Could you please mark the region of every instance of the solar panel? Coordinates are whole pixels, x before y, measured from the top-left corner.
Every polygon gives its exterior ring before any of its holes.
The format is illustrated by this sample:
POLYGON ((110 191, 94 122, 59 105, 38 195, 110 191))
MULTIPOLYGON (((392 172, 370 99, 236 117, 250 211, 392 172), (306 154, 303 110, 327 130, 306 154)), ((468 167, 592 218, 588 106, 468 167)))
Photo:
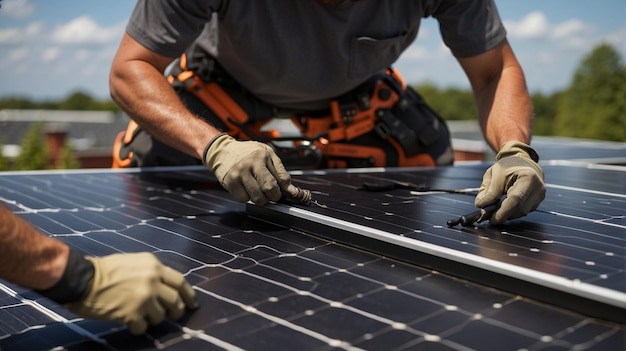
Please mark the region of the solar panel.
POLYGON ((46 234, 60 239, 81 253, 100 256, 118 252, 153 251, 163 262, 184 273, 197 292, 201 308, 176 321, 166 321, 149 329, 144 336, 133 336, 120 324, 82 319, 35 293, 7 282, 0 282, 0 350, 66 349, 71 350, 133 350, 140 349, 265 350, 288 349, 333 350, 383 349, 388 350, 551 349, 624 349, 626 326, 611 313, 625 308, 604 295, 565 292, 505 271, 490 276, 491 269, 467 262, 485 262, 553 276, 620 297, 624 292, 624 171, 546 165, 548 197, 535 213, 504 226, 447 227, 446 220, 474 210, 472 195, 435 191, 413 193, 405 188, 371 193, 360 189, 363 183, 388 179, 413 182, 434 189, 472 189, 483 174, 483 164, 438 169, 358 170, 293 174, 294 183, 313 190, 317 200, 328 208, 280 203, 264 207, 237 203, 216 183, 207 170, 198 167, 125 171, 97 170, 0 174, 0 201, 46 234), (602 317, 577 306, 561 306, 533 294, 539 292, 564 295, 602 309, 602 317), (514 284, 505 289, 497 284, 498 279, 514 284), (453 259, 454 255, 467 257, 459 263, 453 259))
POLYGON ((304 230, 314 226, 315 232, 328 238, 345 242, 424 266, 442 270, 454 275, 473 279, 504 289, 512 283, 525 294, 583 312, 624 322, 626 318, 626 274, 624 270, 626 239, 622 234, 625 228, 626 195, 624 191, 624 172, 545 166, 548 191, 547 197, 537 210, 528 216, 497 227, 484 224, 468 227, 447 225, 448 220, 472 211, 476 189, 469 188, 473 184, 479 184, 485 169, 484 165, 424 170, 390 170, 365 172, 304 175, 296 179, 305 186, 316 190, 316 199, 328 208, 311 207, 303 209, 278 205, 262 207, 250 206, 250 211, 259 216, 289 223, 292 227, 304 230), (404 185, 411 184, 420 191, 399 188, 375 192, 363 184, 391 183, 404 185), (577 187, 581 180, 594 179, 586 182, 587 188, 577 187))

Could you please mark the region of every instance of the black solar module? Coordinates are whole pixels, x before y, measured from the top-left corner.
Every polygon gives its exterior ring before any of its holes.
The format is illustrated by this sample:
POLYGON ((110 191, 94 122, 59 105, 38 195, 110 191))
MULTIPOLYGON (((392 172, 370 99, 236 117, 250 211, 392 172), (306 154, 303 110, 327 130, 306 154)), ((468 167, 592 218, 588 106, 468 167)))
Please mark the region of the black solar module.
POLYGON ((472 211, 476 190, 469 187, 479 183, 485 166, 466 166, 425 170, 386 170, 382 172, 370 172, 303 175, 296 179, 305 187, 316 189, 316 199, 328 208, 311 207, 304 209, 275 205, 263 207, 251 206, 250 211, 256 215, 288 224, 294 228, 313 231, 330 239, 344 242, 423 266, 427 266, 504 289, 513 284, 527 295, 600 317, 626 322, 626 274, 624 270, 626 259, 625 215, 626 211, 625 173, 604 170, 574 169, 567 167, 545 166, 548 196, 539 208, 528 216, 497 227, 480 224, 468 227, 447 225, 447 220, 472 211), (603 179, 601 188, 579 188, 579 179, 603 179), (402 184, 394 189, 380 191, 379 185, 402 184), (406 189, 408 183, 417 190, 406 189))
POLYGON ((439 169, 358 170, 293 174, 294 183, 312 190, 315 198, 327 208, 278 203, 263 207, 236 203, 202 168, 187 168, 122 171, 97 170, 0 174, 0 201, 48 235, 54 236, 85 254, 100 256, 117 252, 153 251, 162 261, 184 273, 197 292, 201 307, 178 321, 166 321, 149 329, 146 335, 134 336, 117 323, 81 319, 32 291, 0 281, 0 350, 157 350, 295 350, 459 350, 482 349, 507 350, 622 350, 626 345, 626 325, 623 318, 626 307, 626 235, 626 170, 622 167, 583 167, 568 165, 545 165, 548 198, 531 215, 495 228, 485 222, 472 226, 447 226, 446 221, 475 210, 472 195, 486 166, 472 164, 439 169), (416 184, 418 189, 396 188, 378 191, 363 190, 364 183, 385 188, 391 180, 416 184))

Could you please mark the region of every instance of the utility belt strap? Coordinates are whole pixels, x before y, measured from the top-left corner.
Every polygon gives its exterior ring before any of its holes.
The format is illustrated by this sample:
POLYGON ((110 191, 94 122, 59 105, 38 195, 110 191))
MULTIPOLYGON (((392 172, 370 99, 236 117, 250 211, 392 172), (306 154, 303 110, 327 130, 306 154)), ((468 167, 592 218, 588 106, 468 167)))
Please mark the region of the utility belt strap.
MULTIPOLYGON (((406 84, 396 70, 390 68, 382 75, 378 75, 344 97, 331 101, 329 114, 322 117, 315 117, 303 115, 292 116, 292 120, 307 137, 314 139, 326 138, 328 142, 348 141, 369 132, 374 131, 383 139, 392 139, 397 142, 407 156, 411 156, 419 153, 419 146, 420 136, 392 112, 393 109, 403 109, 403 105, 409 104, 405 96, 406 84)), ((431 131, 425 130, 421 134, 427 135, 431 131)))
POLYGON ((237 139, 248 140, 260 137, 265 138, 273 138, 278 137, 278 133, 274 130, 264 131, 260 131, 261 128, 267 121, 248 124, 250 117, 241 107, 218 83, 207 74, 207 77, 201 77, 194 71, 188 69, 186 54, 183 54, 172 66, 170 74, 167 77, 168 82, 175 88, 181 87, 190 92, 199 99, 227 126, 229 134, 237 139))

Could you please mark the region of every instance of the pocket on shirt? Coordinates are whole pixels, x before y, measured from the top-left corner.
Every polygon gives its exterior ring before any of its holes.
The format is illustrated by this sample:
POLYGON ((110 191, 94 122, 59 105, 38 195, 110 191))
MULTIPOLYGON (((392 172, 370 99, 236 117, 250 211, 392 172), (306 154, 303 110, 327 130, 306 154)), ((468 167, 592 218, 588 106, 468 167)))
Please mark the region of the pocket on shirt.
POLYGON ((357 37, 352 39, 350 53, 350 60, 348 78, 353 79, 366 78, 370 76, 374 73, 385 69, 395 62, 402 52, 405 46, 404 44, 406 39, 404 34, 396 37, 383 39, 378 39, 370 37, 357 37))

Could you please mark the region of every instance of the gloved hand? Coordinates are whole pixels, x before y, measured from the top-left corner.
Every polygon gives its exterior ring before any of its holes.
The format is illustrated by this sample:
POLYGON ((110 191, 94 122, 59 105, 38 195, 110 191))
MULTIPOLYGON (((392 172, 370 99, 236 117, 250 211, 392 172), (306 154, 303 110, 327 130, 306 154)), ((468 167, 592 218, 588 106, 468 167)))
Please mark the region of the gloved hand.
POLYGON ((171 268, 164 265, 151 253, 135 253, 133 254, 115 254, 99 258, 93 257, 85 257, 93 264, 94 272, 92 283, 89 291, 86 297, 78 301, 65 305, 69 310, 83 317, 117 321, 126 325, 132 334, 141 334, 147 329, 148 324, 153 325, 160 323, 167 313, 168 318, 175 320, 182 317, 186 307, 192 309, 197 308, 195 292, 186 280, 183 275, 171 268))
POLYGON ((293 194, 298 192, 292 184, 290 176, 284 167, 280 159, 269 145, 254 141, 238 141, 224 132, 211 140, 205 149, 203 162, 216 176, 221 185, 239 201, 244 202, 251 200, 256 204, 263 205, 270 201, 278 201, 282 195, 281 189, 293 194))
POLYGON ((497 162, 488 169, 484 175, 483 180, 475 200, 475 206, 483 208, 495 202, 506 193, 506 198, 502 203, 500 207, 490 218, 490 223, 495 225, 504 223, 506 220, 521 217, 536 209, 545 197, 546 189, 544 183, 544 174, 538 163, 538 156, 535 150, 530 146, 518 141, 509 141, 502 146, 496 157, 497 162))

